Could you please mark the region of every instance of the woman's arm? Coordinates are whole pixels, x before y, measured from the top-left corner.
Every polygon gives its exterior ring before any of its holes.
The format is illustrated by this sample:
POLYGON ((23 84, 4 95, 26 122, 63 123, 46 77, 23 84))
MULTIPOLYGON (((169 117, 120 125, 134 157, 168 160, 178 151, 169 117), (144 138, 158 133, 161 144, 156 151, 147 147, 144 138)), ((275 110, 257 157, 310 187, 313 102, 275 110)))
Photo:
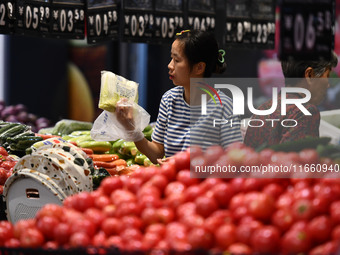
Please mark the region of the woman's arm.
POLYGON ((152 163, 156 164, 159 162, 156 160, 164 157, 164 145, 156 142, 154 141, 150 141, 145 138, 142 139, 142 140, 135 142, 135 144, 139 151, 146 155, 150 160, 152 163))

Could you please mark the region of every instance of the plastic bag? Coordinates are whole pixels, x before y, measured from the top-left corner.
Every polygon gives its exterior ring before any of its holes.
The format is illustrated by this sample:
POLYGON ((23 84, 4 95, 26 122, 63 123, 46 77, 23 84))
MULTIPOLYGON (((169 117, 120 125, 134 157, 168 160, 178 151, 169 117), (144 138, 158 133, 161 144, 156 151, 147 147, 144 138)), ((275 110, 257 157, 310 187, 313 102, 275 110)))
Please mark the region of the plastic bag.
POLYGON ((98 117, 95 121, 91 130, 91 135, 92 139, 99 141, 114 141, 118 139, 123 139, 127 141, 137 141, 141 140, 144 136, 143 131, 145 127, 149 124, 150 120, 150 116, 148 112, 144 110, 141 106, 133 102, 128 102, 128 107, 132 107, 133 111, 133 122, 134 130, 127 130, 125 126, 118 120, 116 112, 111 112, 104 110, 98 117))
POLYGON ((127 99, 132 102, 138 103, 138 88, 139 84, 133 81, 128 80, 125 78, 108 71, 101 71, 101 85, 99 102, 98 106, 99 108, 107 111, 114 112, 117 102, 123 97, 127 99))

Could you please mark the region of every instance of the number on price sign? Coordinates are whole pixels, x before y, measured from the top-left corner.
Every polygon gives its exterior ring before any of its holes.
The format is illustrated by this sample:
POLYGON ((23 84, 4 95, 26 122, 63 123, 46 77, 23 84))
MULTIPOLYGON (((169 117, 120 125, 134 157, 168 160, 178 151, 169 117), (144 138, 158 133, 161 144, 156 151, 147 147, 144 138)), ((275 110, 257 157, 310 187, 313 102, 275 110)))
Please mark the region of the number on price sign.
POLYGON ((328 58, 334 45, 334 35, 333 31, 334 23, 334 0, 324 0, 326 1, 317 0, 313 0, 313 4, 309 4, 307 9, 302 3, 298 2, 297 3, 287 0, 283 2, 282 8, 281 21, 280 56, 281 59, 293 58, 298 59, 305 59, 316 60, 322 58, 328 58))
POLYGON ((5 34, 13 33, 14 32, 15 16, 15 3, 11 1, 2 1, 0 4, 0 33, 5 34))
POLYGON ((62 38, 77 39, 81 39, 85 37, 85 18, 84 3, 79 1, 79 2, 73 1, 75 2, 64 4, 60 2, 56 3, 53 3, 52 24, 52 37, 62 38))

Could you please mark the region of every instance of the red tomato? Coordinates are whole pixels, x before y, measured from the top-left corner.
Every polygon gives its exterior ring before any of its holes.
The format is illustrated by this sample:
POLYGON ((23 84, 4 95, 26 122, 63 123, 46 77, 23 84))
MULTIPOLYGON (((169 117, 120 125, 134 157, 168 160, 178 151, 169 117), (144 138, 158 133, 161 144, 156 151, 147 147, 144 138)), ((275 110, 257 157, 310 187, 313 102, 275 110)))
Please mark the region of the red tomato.
POLYGON ((112 192, 110 197, 113 204, 113 205, 117 206, 123 203, 124 202, 136 202, 137 200, 136 195, 129 191, 121 189, 116 189, 116 190, 112 192))
POLYGON ((85 219, 79 219, 74 221, 71 225, 71 232, 74 233, 82 232, 86 234, 89 238, 92 238, 94 235, 96 231, 96 227, 94 223, 88 219, 84 218, 85 219))
POLYGON ((208 147, 205 151, 204 155, 207 161, 207 165, 211 165, 215 162, 224 154, 224 150, 221 146, 217 145, 213 145, 209 147, 208 147))
POLYGON ((144 185, 138 190, 137 194, 137 198, 139 199, 144 196, 147 195, 151 195, 156 197, 159 198, 161 197, 161 193, 159 189, 156 187, 154 186, 144 185))
POLYGON ((293 216, 295 220, 307 220, 311 219, 314 215, 314 213, 312 203, 310 200, 305 199, 301 199, 295 201, 292 206, 292 210, 293 216))
POLYGON ((236 237, 237 241, 249 245, 251 245, 251 239, 252 235, 255 231, 263 226, 263 225, 260 221, 254 220, 251 221, 246 223, 242 223, 236 227, 236 237))
POLYGON ((193 202, 187 202, 180 205, 176 208, 176 214, 177 218, 181 218, 188 214, 189 215, 196 213, 196 204, 193 202))
POLYGON ((123 187, 123 183, 121 179, 119 177, 114 176, 110 177, 104 178, 100 185, 100 186, 105 194, 108 196, 110 196, 112 192, 123 187))
POLYGON ((333 222, 333 223, 338 224, 340 224, 340 201, 337 201, 333 202, 330 206, 330 212, 331 218, 333 222))
POLYGON ((102 221, 106 218, 105 217, 104 213, 100 210, 96 208, 89 208, 84 212, 84 216, 92 222, 93 222, 96 228, 100 226, 101 226, 102 221))
POLYGON ((219 183, 222 183, 223 182, 222 179, 218 178, 207 178, 199 184, 204 191, 208 191, 210 190, 219 183))
POLYGON ((333 228, 332 233, 332 240, 337 241, 339 241, 340 239, 340 225, 337 225, 337 226, 333 228))
POLYGON ((116 218, 105 218, 101 225, 101 230, 108 236, 116 235, 119 234, 122 226, 121 225, 121 221, 116 218))
POLYGON ((248 205, 248 210, 249 214, 257 219, 264 220, 266 220, 270 218, 275 209, 275 204, 274 200, 272 196, 264 193, 258 193, 258 194, 248 205))
POLYGON ((157 221, 161 223, 167 224, 173 221, 175 217, 175 213, 174 213, 173 209, 169 208, 158 208, 156 211, 157 216, 159 220, 157 221))
POLYGON ((316 150, 314 149, 305 149, 299 152, 299 159, 302 164, 317 164, 319 161, 319 156, 316 150))
POLYGON ((199 196, 201 197, 197 197, 195 201, 197 213, 206 218, 219 208, 215 198, 206 196, 199 196))
POLYGON ((176 168, 175 164, 171 162, 167 162, 167 163, 162 164, 159 170, 161 174, 163 174, 169 181, 173 181, 175 179, 176 175, 176 168))
POLYGON ((182 218, 179 219, 179 221, 189 228, 192 229, 190 228, 204 227, 204 222, 205 222, 203 217, 202 216, 195 213, 191 215, 186 215, 182 218))
POLYGON ((152 176, 149 181, 148 181, 143 185, 150 185, 156 187, 162 192, 164 191, 168 183, 168 179, 163 175, 161 174, 157 174, 153 176, 152 176))
POLYGON ((128 243, 132 241, 141 241, 143 237, 143 236, 140 230, 138 229, 132 228, 128 228, 124 230, 120 233, 120 235, 122 239, 125 243, 128 243))
POLYGON ((96 247, 104 247, 106 244, 107 239, 105 233, 102 231, 100 231, 96 233, 92 239, 92 243, 91 244, 96 247))
POLYGON ((2 167, 7 171, 12 170, 14 166, 15 166, 17 162, 15 161, 4 161, 3 163, 2 161, 1 167, 2 167))
POLYGON ((282 193, 283 195, 284 189, 280 184, 274 183, 269 183, 271 184, 267 184, 262 190, 263 193, 270 195, 276 200, 282 193))
POLYGON ((4 244, 4 247, 11 248, 16 248, 20 247, 20 241, 18 239, 14 238, 9 238, 11 239, 6 240, 4 244))
POLYGON ((137 194, 138 190, 142 187, 143 183, 143 180, 140 178, 129 176, 131 177, 127 179, 124 186, 126 189, 135 194, 137 194))
POLYGON ((7 151, 4 147, 0 146, 0 155, 7 156, 8 156, 8 152, 7 151))
POLYGON ((332 228, 332 224, 331 220, 328 216, 322 215, 312 219, 308 224, 307 229, 312 240, 313 241, 321 243, 326 241, 330 239, 331 235, 332 228))
POLYGON ((251 246, 254 252, 264 253, 276 253, 279 251, 280 233, 278 229, 276 227, 268 225, 269 226, 263 226, 257 229, 252 233, 251 238, 251 246))
POLYGON ((128 215, 133 215, 137 216, 140 215, 141 211, 141 209, 140 205, 135 202, 123 202, 116 206, 115 216, 118 218, 128 215))
POLYGON ((142 241, 142 247, 147 250, 153 249, 161 240, 161 236, 156 233, 148 232, 144 234, 142 241))
POLYGON ((177 173, 176 180, 182 183, 187 187, 194 185, 196 185, 200 183, 200 180, 196 178, 192 178, 190 175, 190 170, 182 170, 177 173))
POLYGON ((162 201, 159 197, 152 195, 143 195, 145 196, 141 196, 138 200, 138 203, 140 207, 141 210, 145 210, 143 209, 150 207, 154 208, 158 208, 162 206, 162 201))
POLYGON ((175 166, 177 171, 183 170, 186 169, 190 169, 190 154, 188 150, 186 151, 184 151, 176 153, 173 157, 173 158, 175 162, 175 166))
POLYGON ((189 231, 188 236, 188 241, 192 248, 193 249, 201 249, 208 250, 212 247, 213 243, 213 234, 202 227, 198 228, 193 228, 189 231))
POLYGON ((232 211, 242 206, 246 206, 245 205, 244 201, 245 197, 244 193, 236 193, 231 199, 229 205, 229 209, 232 211))
POLYGON ((195 145, 191 145, 189 149, 190 157, 192 159, 197 156, 199 156, 203 155, 203 151, 201 146, 195 145))
POLYGON ((84 192, 84 191, 79 193, 75 195, 73 195, 77 198, 74 200, 73 207, 73 208, 81 212, 83 212, 87 209, 93 207, 94 207, 94 198, 92 197, 90 192, 84 192))
POLYGON ((7 176, 7 170, 5 168, 1 167, 0 168, 0 185, 4 185, 8 177, 7 176))
POLYGON ((282 246, 284 252, 290 254, 307 253, 310 249, 312 244, 311 239, 306 230, 296 228, 292 228, 286 232, 283 236, 281 240, 281 248, 282 246))
POLYGON ((205 192, 201 187, 200 185, 194 185, 187 187, 185 191, 184 192, 184 198, 185 202, 190 202, 194 201, 197 197, 203 195, 204 191, 205 192))
POLYGON ((55 228, 59 223, 59 221, 56 217, 50 216, 45 216, 38 219, 36 224, 37 228, 44 236, 47 240, 52 240, 54 237, 54 232, 53 232, 55 228))
POLYGON ((65 223, 59 223, 54 229, 53 231, 54 239, 59 245, 62 245, 68 243, 71 235, 71 227, 69 224, 65 223))
POLYGON ((16 222, 13 229, 14 233, 14 237, 20 240, 21 235, 30 228, 35 228, 36 219, 29 219, 27 220, 20 220, 16 222))
POLYGON ((216 243, 219 247, 223 249, 227 249, 229 246, 237 241, 235 233, 236 233, 236 229, 235 225, 231 224, 224 224, 218 228, 215 232, 215 239, 216 243))
POLYGON ((122 217, 120 220, 122 227, 121 225, 120 231, 121 231, 127 228, 132 228, 141 229, 143 224, 142 219, 140 217, 134 216, 127 216, 129 215, 122 217))
POLYGON ((214 197, 219 205, 219 207, 226 208, 228 207, 230 201, 234 194, 234 191, 231 184, 227 183, 218 183, 217 185, 213 187, 211 191, 212 191, 214 197))
POLYGON ((7 240, 13 238, 14 236, 14 232, 12 224, 6 221, 0 221, 0 245, 3 246, 7 240))
POLYGON ((145 230, 145 233, 154 233, 158 235, 163 238, 165 236, 166 230, 166 225, 161 223, 156 223, 154 224, 148 225, 145 230))
POLYGON ((234 243, 229 246, 226 251, 229 253, 227 254, 244 255, 249 255, 253 254, 253 253, 250 247, 247 245, 243 243, 234 243))
POLYGON ((22 233, 20 237, 20 243, 21 247, 28 248, 36 248, 41 247, 44 243, 44 238, 43 234, 36 228, 32 227, 27 229, 23 232, 22 233))
POLYGON ((167 197, 174 194, 182 194, 185 190, 186 188, 184 184, 180 182, 176 181, 169 183, 166 187, 164 193, 167 197))
POLYGON ((64 210, 62 206, 55 204, 46 204, 38 211, 36 215, 36 219, 38 219, 38 220, 43 217, 48 216, 54 217, 59 220, 61 220, 62 219, 64 214, 64 210))
POLYGON ((108 237, 105 244, 107 245, 105 246, 111 247, 113 246, 123 250, 125 249, 125 246, 123 241, 121 237, 116 235, 108 237))
POLYGON ((283 209, 279 209, 274 212, 271 219, 272 224, 277 227, 282 231, 284 232, 288 230, 292 225, 294 221, 294 219, 291 211, 285 208, 283 209))
POLYGON ((233 219, 232 218, 232 213, 228 210, 218 210, 214 212, 209 216, 209 217, 205 219, 204 223, 204 227, 209 231, 212 233, 220 226, 227 223, 232 223, 233 219))
POLYGON ((293 205, 294 200, 293 198, 293 194, 286 192, 282 194, 281 194, 276 201, 276 208, 289 208, 290 210, 292 203, 293 205))
POLYGON ((91 240, 89 236, 84 232, 77 232, 73 234, 72 234, 70 238, 70 242, 69 242, 71 247, 85 247, 90 245, 91 244, 91 240))

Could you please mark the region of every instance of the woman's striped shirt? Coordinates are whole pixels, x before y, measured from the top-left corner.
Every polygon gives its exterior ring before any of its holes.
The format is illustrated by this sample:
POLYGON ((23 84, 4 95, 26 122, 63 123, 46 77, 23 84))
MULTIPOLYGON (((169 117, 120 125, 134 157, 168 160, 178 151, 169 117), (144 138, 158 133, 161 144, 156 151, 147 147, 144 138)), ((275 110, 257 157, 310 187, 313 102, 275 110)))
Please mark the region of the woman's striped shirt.
POLYGON ((152 135, 152 140, 159 143, 164 144, 165 156, 169 157, 180 151, 182 151, 194 144, 199 145, 204 149, 212 145, 220 145, 225 148, 231 143, 238 141, 242 141, 242 137, 240 127, 240 120, 238 116, 232 115, 232 100, 219 90, 219 95, 223 104, 214 104, 213 100, 208 101, 207 106, 207 115, 201 115, 201 106, 191 107, 184 101, 184 88, 181 86, 176 86, 165 93, 162 97, 159 109, 158 117, 154 131, 152 135), (214 126, 214 119, 223 120, 226 124, 220 125, 220 123, 214 126))

